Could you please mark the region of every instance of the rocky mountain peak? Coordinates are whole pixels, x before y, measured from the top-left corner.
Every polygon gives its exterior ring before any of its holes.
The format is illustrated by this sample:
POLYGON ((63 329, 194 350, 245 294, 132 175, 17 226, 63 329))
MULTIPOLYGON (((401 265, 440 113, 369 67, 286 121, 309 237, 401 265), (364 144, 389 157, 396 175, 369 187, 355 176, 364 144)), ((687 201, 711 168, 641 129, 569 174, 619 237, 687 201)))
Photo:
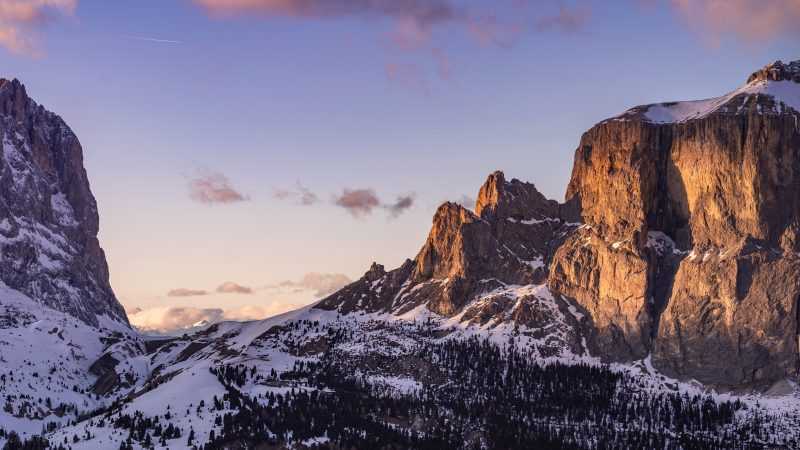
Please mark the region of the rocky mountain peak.
POLYGON ((25 111, 30 101, 27 94, 25 86, 18 79, 10 80, 0 78, 0 112, 5 116, 13 117, 18 120, 24 119, 25 111))
POLYGON ((99 223, 96 201, 91 191, 83 162, 83 150, 77 137, 61 118, 39 105, 28 96, 24 85, 17 80, 0 80, 0 137, 2 144, 0 155, 0 248, 2 255, 0 262, 0 281, 47 306, 70 314, 92 325, 97 325, 100 315, 127 324, 127 319, 110 286, 107 262, 97 239, 99 223))
POLYGON ((793 61, 788 63, 784 63, 779 60, 766 66, 750 75, 747 80, 747 84, 758 81, 793 81, 800 84, 800 60, 793 61))
POLYGON ((384 266, 375 262, 373 262, 369 270, 365 273, 364 278, 371 282, 373 282, 381 278, 386 275, 386 272, 384 266))
POLYGON ((478 216, 487 220, 513 218, 520 220, 547 217, 558 217, 559 206, 556 201, 549 200, 536 189, 535 185, 515 179, 506 182, 504 173, 499 170, 490 175, 479 191, 475 211, 478 216))

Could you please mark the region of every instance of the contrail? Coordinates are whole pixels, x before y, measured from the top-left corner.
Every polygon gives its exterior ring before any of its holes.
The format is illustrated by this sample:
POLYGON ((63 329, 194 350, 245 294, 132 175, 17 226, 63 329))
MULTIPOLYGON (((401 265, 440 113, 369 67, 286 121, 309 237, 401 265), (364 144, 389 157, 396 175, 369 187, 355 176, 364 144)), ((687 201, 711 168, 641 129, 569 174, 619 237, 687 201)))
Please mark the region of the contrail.
POLYGON ((158 43, 175 44, 182 44, 183 41, 163 39, 153 38, 149 37, 135 36, 125 36, 125 38, 133 40, 137 40, 142 41, 158 43))

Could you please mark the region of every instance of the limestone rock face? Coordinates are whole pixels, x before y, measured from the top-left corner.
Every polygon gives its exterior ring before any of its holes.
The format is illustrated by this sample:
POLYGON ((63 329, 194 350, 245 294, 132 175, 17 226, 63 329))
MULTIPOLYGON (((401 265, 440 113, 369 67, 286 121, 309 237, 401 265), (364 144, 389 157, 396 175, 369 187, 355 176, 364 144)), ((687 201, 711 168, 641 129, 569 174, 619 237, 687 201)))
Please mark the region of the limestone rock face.
POLYGON ((597 125, 584 135, 575 156, 574 170, 566 198, 579 204, 586 229, 571 237, 557 253, 549 275, 553 288, 575 299, 591 313, 602 355, 610 359, 638 358, 652 352, 655 366, 673 375, 731 387, 769 383, 793 374, 797 361, 797 247, 800 218, 800 111, 800 84, 794 80, 799 64, 776 63, 752 75, 747 85, 723 97, 705 101, 642 106, 597 125), (672 249, 666 254, 652 251, 659 237, 672 249))
POLYGON ((649 352, 649 341, 655 326, 652 312, 650 271, 646 257, 638 252, 636 247, 607 242, 589 228, 585 227, 571 235, 558 250, 553 261, 548 282, 553 290, 573 299, 589 313, 595 329, 595 343, 601 354, 612 360, 622 361, 643 358, 649 352))
POLYGON ((107 263, 97 238, 99 220, 95 200, 91 192, 83 162, 82 148, 76 136, 60 117, 46 110, 29 98, 23 85, 18 81, 0 80, 0 135, 2 142, 0 159, 0 280, 8 286, 47 306, 70 314, 92 325, 98 325, 98 316, 102 315, 127 324, 127 319, 110 286, 107 263))
POLYGON ((689 256, 681 261, 667 307, 661 317, 653 356, 655 365, 669 375, 684 378, 694 378, 730 388, 752 386, 766 389, 774 382, 795 373, 797 361, 798 301, 800 294, 800 259, 761 247, 753 241, 747 241, 736 247, 689 256))

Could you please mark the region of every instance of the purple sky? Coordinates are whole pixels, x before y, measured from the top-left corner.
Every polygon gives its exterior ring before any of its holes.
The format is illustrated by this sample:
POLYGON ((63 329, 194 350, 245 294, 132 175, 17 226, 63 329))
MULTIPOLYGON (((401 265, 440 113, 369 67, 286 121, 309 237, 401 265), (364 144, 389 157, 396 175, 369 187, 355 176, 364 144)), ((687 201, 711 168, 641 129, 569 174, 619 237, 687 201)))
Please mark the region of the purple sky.
POLYGON ((258 289, 315 272, 360 276, 374 259, 390 268, 415 255, 428 231, 433 211, 442 201, 473 197, 489 172, 501 168, 507 175, 534 182, 546 195, 561 199, 569 177, 573 152, 581 133, 597 122, 637 104, 716 96, 738 87, 752 71, 775 59, 800 59, 800 1, 774 0, 767 9, 757 0, 592 1, 308 0, 0 0, 0 53, 5 77, 19 77, 36 100, 63 116, 82 140, 91 183, 100 205, 102 243, 108 253, 113 286, 126 305, 147 308, 173 306, 234 308, 269 305, 276 312, 291 294, 258 289), (251 294, 219 293, 216 288, 229 281, 254 290, 251 294), (207 291, 203 296, 166 296, 170 290, 207 291))

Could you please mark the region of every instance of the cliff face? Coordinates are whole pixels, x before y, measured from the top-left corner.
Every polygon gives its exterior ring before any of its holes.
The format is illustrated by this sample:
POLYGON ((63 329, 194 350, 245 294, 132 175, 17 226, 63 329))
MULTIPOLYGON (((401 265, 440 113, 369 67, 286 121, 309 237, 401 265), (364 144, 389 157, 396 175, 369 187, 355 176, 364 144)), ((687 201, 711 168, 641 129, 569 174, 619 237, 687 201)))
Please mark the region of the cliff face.
POLYGON ((8 286, 49 307, 68 313, 92 325, 98 325, 98 316, 103 315, 127 324, 127 319, 110 286, 106 259, 97 239, 99 221, 96 203, 90 189, 83 163, 82 148, 77 138, 61 118, 38 105, 28 97, 24 86, 17 81, 0 80, 0 135, 3 141, 0 158, 0 280, 8 286))
POLYGON ((800 64, 774 64, 752 75, 746 86, 726 96, 705 101, 642 106, 598 125, 584 135, 577 151, 567 198, 579 203, 587 228, 569 239, 556 256, 549 279, 554 288, 575 299, 592 313, 603 354, 610 359, 642 358, 651 352, 655 366, 668 374, 727 386, 760 385, 793 373, 798 360, 798 231, 800 202, 800 83, 800 64), (576 245, 583 238, 588 245, 576 245))

